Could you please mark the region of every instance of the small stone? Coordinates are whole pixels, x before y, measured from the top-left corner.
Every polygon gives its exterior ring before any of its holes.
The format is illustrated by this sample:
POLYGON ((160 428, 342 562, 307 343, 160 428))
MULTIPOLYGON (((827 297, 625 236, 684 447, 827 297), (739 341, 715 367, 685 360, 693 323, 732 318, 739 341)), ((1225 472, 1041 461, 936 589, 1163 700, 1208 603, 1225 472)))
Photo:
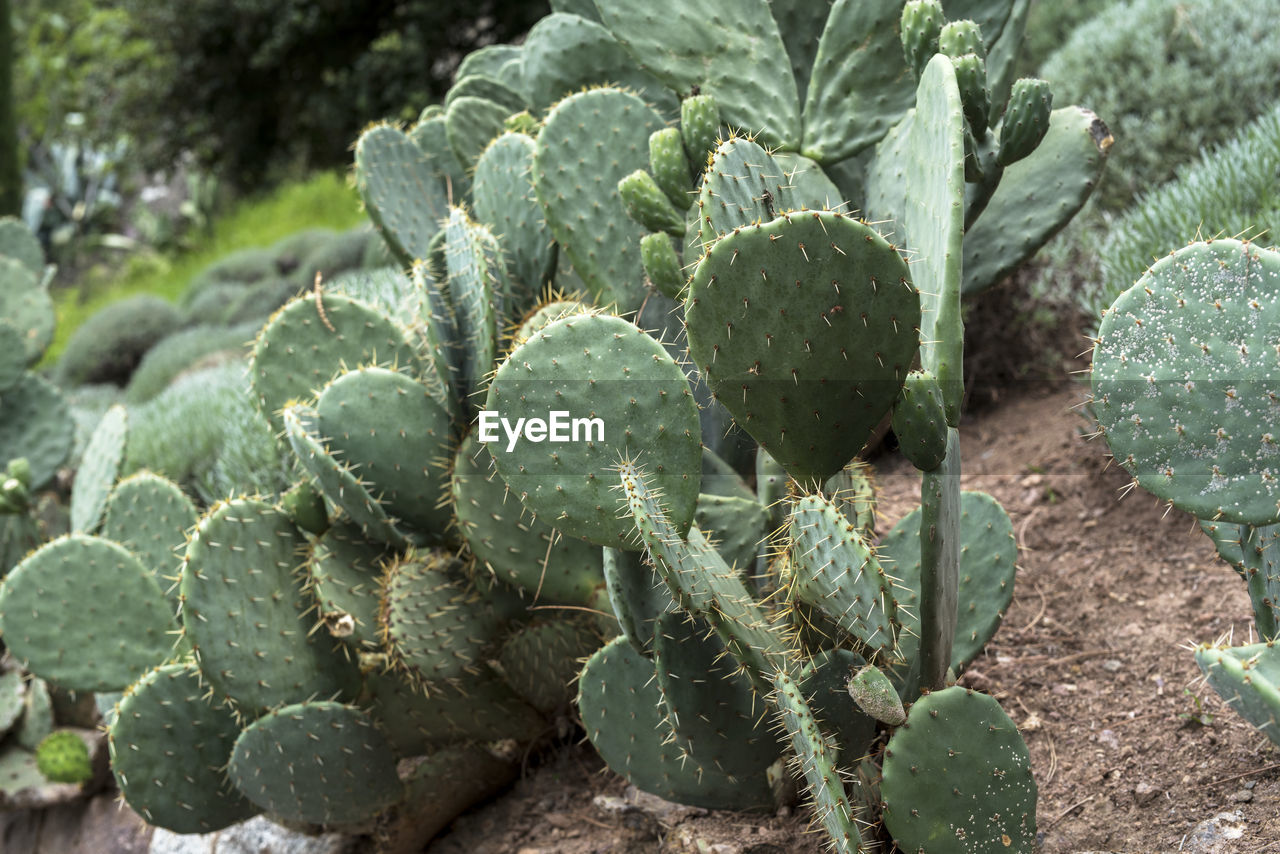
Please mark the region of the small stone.
POLYGON ((1159 789, 1144 781, 1137 784, 1134 790, 1135 801, 1138 806, 1145 806, 1153 801, 1159 795, 1159 789))
POLYGON ((1098 733, 1097 741, 1107 747, 1113 749, 1119 749, 1120 745, 1119 740, 1113 730, 1105 729, 1098 733))
POLYGON ((1229 854, 1237 849, 1233 842, 1244 837, 1246 830, 1243 815, 1238 811, 1227 813, 1221 813, 1198 824, 1187 837, 1180 850, 1188 854, 1229 854))
POLYGON ((1246 789, 1242 789, 1231 796, 1229 800, 1239 803, 1247 803, 1252 801, 1254 796, 1252 792, 1246 789))
POLYGON ((1122 669, 1124 665, 1120 660, 1114 659, 1107 659, 1102 664, 1103 669, 1109 672, 1116 672, 1122 669))

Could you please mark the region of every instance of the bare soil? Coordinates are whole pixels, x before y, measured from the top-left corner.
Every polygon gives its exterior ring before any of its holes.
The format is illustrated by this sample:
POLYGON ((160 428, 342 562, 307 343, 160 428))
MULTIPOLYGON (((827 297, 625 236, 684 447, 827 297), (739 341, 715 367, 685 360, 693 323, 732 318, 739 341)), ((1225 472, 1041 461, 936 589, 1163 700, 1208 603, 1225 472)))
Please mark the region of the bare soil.
MULTIPOLYGON (((962 428, 963 488, 997 496, 1013 519, 1022 555, 1014 602, 993 642, 961 680, 996 697, 1020 728, 1028 744, 1039 789, 1038 824, 1044 852, 1230 851, 1245 854, 1280 851, 1280 750, 1228 708, 1202 680, 1189 647, 1229 635, 1239 644, 1253 639, 1250 605, 1244 585, 1185 514, 1171 510, 1140 489, 1127 490, 1130 478, 1108 460, 1105 443, 1082 436, 1091 426, 1079 413, 1084 384, 1064 379, 1055 383, 1015 381, 983 390, 981 411, 968 415, 962 428), (1245 834, 1219 848, 1196 847, 1196 825, 1223 813, 1234 813, 1245 834)), ((689 852, 764 854, 823 850, 821 836, 807 831, 805 815, 757 816, 682 809, 663 815, 621 807, 627 784, 603 769, 588 745, 559 749, 503 796, 464 815, 427 850, 433 854, 559 854, 689 852)), ((883 530, 918 503, 918 475, 895 454, 878 461, 883 530)), ((1057 377, 1088 365, 1069 358, 1057 366, 1057 377)))

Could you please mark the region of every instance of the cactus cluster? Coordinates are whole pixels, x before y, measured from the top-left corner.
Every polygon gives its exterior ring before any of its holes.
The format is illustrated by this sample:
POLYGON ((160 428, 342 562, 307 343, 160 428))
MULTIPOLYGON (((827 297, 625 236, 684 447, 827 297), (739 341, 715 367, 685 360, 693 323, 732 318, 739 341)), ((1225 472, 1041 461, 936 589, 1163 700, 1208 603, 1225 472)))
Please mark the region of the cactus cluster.
POLYGON ((1222 642, 1198 646, 1194 657, 1212 687, 1244 717, 1280 745, 1280 693, 1276 692, 1280 670, 1280 573, 1280 446, 1276 427, 1280 404, 1275 331, 1280 325, 1280 253, 1232 238, 1193 243, 1157 261, 1104 315, 1093 356, 1093 408, 1113 455, 1144 489, 1197 518, 1222 559, 1234 568, 1247 584, 1260 643, 1232 648, 1222 642))
POLYGON ((824 16, 761 0, 636 3, 598 0, 544 18, 521 46, 491 46, 467 57, 443 106, 429 107, 411 130, 375 124, 355 144, 355 182, 389 253, 386 270, 316 284, 275 313, 256 338, 248 373, 254 403, 304 475, 287 493, 224 500, 200 512, 176 486, 150 474, 117 480, 126 418, 111 413, 95 433, 72 500, 73 531, 26 556, 0 589, 5 643, 37 674, 69 689, 123 693, 109 715, 113 772, 126 801, 150 822, 182 832, 210 831, 260 811, 293 822, 365 829, 393 845, 430 836, 459 809, 514 772, 510 749, 557 730, 574 699, 590 739, 611 766, 646 791, 704 807, 771 808, 802 782, 835 851, 874 851, 883 832, 911 850, 1033 849, 1036 791, 1021 738, 994 700, 953 683, 991 636, 1011 598, 1016 550, 1010 520, 991 497, 960 492, 961 294, 988 286, 1064 224, 1092 190, 1107 148, 1087 110, 1052 111, 1043 83, 1007 81, 1028 3, 973 4, 982 20, 946 23, 936 2, 835 2, 824 16), (890 421, 921 475, 922 507, 877 539, 873 479, 855 457, 890 421), (1062 189, 1024 198, 1018 168, 1062 189), (1012 216, 982 238, 975 223, 1012 216))

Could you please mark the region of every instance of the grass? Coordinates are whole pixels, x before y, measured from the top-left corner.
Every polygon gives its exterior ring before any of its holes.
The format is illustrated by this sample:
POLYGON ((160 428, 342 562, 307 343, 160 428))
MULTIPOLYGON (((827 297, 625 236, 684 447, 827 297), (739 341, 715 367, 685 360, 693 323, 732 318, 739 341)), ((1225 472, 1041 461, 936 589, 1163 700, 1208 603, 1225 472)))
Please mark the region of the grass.
POLYGON ((146 292, 174 302, 198 272, 234 250, 269 245, 284 237, 307 228, 326 227, 344 231, 365 221, 357 193, 347 183, 344 174, 323 172, 303 181, 286 184, 261 197, 243 200, 215 220, 207 233, 193 236, 194 248, 169 255, 136 255, 120 271, 101 283, 95 283, 87 300, 80 301, 81 288, 64 288, 54 294, 57 317, 56 335, 42 362, 47 365, 56 361, 74 330, 97 310, 124 297, 146 292))

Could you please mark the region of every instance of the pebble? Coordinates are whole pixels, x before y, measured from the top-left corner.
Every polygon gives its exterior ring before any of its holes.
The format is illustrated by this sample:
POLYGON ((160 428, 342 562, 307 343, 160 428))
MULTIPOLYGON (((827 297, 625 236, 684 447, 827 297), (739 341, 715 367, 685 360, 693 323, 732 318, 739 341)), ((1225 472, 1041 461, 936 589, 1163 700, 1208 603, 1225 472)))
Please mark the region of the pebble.
POLYGON ((1145 806, 1150 803, 1159 795, 1160 791, 1158 788, 1144 781, 1137 784, 1134 790, 1135 801, 1138 806, 1145 806))

